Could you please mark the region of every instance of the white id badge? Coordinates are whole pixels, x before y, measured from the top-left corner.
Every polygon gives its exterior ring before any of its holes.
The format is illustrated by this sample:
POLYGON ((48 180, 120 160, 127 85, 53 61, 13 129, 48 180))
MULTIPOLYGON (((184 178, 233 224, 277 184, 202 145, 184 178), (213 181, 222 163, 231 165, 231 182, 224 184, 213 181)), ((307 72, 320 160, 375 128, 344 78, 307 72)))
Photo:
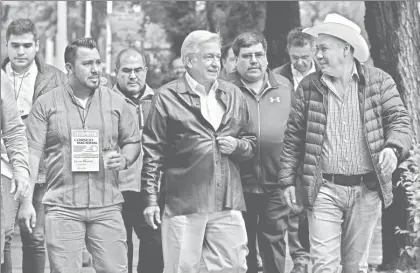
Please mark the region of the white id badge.
POLYGON ((71 152, 72 160, 72 172, 99 172, 99 130, 72 130, 72 154, 71 152))

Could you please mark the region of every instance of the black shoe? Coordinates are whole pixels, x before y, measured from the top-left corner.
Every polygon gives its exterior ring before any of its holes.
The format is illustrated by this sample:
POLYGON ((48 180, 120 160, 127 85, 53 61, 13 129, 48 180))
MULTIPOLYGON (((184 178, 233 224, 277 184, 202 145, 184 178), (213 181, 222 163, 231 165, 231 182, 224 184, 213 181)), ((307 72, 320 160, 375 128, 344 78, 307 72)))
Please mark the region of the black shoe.
POLYGON ((308 273, 308 265, 295 265, 290 273, 308 273))

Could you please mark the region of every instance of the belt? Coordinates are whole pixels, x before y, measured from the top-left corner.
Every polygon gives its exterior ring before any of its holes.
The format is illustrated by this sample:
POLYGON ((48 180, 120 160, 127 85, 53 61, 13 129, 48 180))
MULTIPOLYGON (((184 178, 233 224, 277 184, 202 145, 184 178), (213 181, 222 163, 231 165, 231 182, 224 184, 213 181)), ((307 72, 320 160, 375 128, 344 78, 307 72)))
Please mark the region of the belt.
POLYGON ((376 176, 374 171, 369 173, 360 175, 352 175, 332 174, 323 174, 323 179, 324 179, 332 183, 343 186, 353 186, 360 185, 365 181, 372 181, 376 180, 376 176))

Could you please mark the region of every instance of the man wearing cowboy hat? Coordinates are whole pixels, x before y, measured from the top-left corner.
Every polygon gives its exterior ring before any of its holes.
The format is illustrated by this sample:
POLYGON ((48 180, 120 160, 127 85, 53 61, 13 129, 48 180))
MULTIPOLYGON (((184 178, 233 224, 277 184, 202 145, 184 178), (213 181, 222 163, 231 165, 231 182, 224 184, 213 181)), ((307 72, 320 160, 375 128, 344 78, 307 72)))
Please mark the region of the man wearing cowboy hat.
POLYGON ((391 177, 399 162, 405 159, 410 148, 412 131, 409 117, 400 97, 394 81, 388 74, 377 68, 361 65, 369 56, 368 45, 360 34, 360 28, 353 22, 337 14, 329 14, 323 23, 305 31, 317 37, 317 51, 316 55, 321 71, 312 74, 303 79, 296 91, 296 101, 290 114, 283 144, 284 145, 278 174, 279 184, 283 187, 286 201, 293 210, 297 210, 295 190, 295 181, 298 170, 302 173, 301 179, 303 187, 302 196, 303 205, 308 209, 308 214, 313 272, 336 272, 342 262, 344 273, 359 273, 359 263, 369 244, 383 203, 385 208, 391 204, 393 198, 391 177))

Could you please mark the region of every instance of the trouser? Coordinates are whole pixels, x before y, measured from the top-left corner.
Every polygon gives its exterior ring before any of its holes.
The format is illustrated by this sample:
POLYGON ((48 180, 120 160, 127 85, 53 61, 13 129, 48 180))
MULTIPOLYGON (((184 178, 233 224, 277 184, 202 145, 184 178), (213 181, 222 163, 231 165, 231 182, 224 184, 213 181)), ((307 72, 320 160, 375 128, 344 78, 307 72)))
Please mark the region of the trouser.
POLYGON ((144 194, 132 191, 122 192, 125 201, 122 207, 122 215, 127 235, 128 259, 128 272, 132 273, 133 249, 133 237, 132 239, 133 229, 137 236, 140 240, 137 270, 138 273, 162 273, 163 269, 163 257, 161 241, 161 232, 160 228, 155 230, 147 224, 143 215, 143 210, 144 212, 146 202, 144 194))
POLYGON ((187 215, 173 216, 169 216, 164 213, 162 220, 162 242, 164 262, 164 273, 201 273, 205 272, 222 273, 245 273, 247 269, 246 260, 246 255, 248 254, 245 224, 240 211, 230 210, 210 213, 196 213, 187 215))
POLYGON ((351 187, 338 185, 325 181, 319 192, 312 209, 308 214, 311 258, 313 262, 313 273, 337 273, 341 261, 343 273, 358 273, 360 263, 366 250, 369 246, 375 226, 381 210, 381 201, 378 192, 369 190, 364 185, 351 187))
POLYGON ((382 219, 381 214, 378 218, 377 223, 373 232, 370 245, 368 249, 366 249, 361 262, 359 266, 359 271, 363 273, 367 273, 370 266, 375 267, 377 267, 382 264, 382 257, 383 259, 382 250, 382 219))
MULTIPOLYGON (((33 205, 36 212, 36 225, 31 234, 26 229, 20 229, 20 233, 22 242, 22 273, 45 273, 45 263, 46 259, 45 248, 44 223, 44 209, 42 201, 46 188, 46 184, 35 184, 33 195, 33 205)), ((2 181, 4 178, 4 204, 5 216, 4 220, 5 228, 4 264, 2 268, 2 273, 12 273, 12 262, 11 243, 16 219, 19 208, 19 201, 14 200, 14 194, 10 194, 11 184, 11 180, 6 177, 2 176, 2 181)))
POLYGON ((286 204, 281 190, 273 190, 262 194, 244 193, 247 208, 247 212, 243 213, 246 226, 248 238, 248 246, 250 254, 247 256, 248 272, 253 273, 258 272, 257 260, 255 254, 256 248, 255 239, 258 232, 258 237, 260 254, 262 259, 264 272, 269 273, 285 272, 286 252, 285 232, 288 231, 288 241, 291 255, 296 265, 307 265, 309 262, 309 254, 301 246, 298 239, 298 229, 299 213, 291 213, 286 204))
POLYGON ((80 273, 82 266, 82 253, 85 245, 92 256, 93 264, 96 273, 127 273, 127 254, 126 233, 121 213, 121 205, 115 205, 97 208, 85 208, 79 209, 45 205, 45 225, 47 249, 51 273, 80 273))

